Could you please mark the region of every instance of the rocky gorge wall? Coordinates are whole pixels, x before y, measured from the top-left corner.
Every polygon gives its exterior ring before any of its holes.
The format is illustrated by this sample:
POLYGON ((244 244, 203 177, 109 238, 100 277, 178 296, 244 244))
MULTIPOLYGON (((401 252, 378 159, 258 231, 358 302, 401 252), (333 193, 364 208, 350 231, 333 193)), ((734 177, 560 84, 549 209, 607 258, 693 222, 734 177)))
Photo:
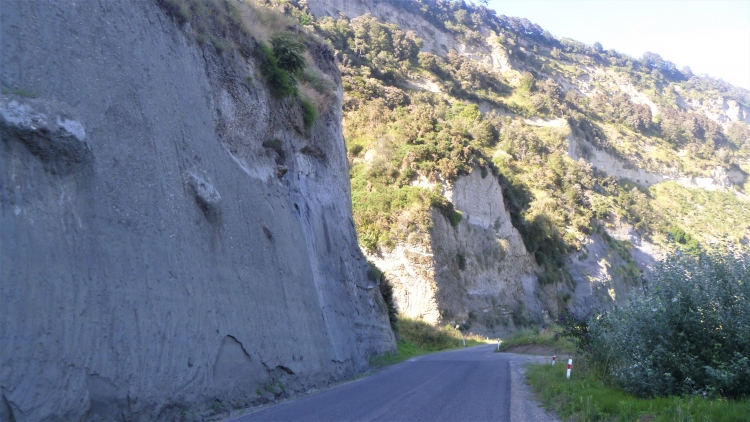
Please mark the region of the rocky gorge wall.
POLYGON ((199 48, 153 1, 5 2, 0 13, 0 175, 0 421, 83 420, 165 420, 199 418, 203 410, 256 404, 273 384, 297 391, 345 377, 365 368, 370 356, 394 350, 395 342, 379 289, 367 280, 367 265, 358 248, 352 220, 348 170, 341 128, 341 89, 337 71, 325 54, 312 54, 338 84, 335 101, 307 131, 295 100, 275 100, 264 87, 253 63, 232 51, 218 52, 209 45, 199 48), (271 138, 279 140, 276 149, 262 147, 271 138))
MULTIPOLYGON (((307 4, 311 13, 318 18, 328 16, 336 19, 342 14, 352 19, 366 14, 370 14, 382 22, 386 22, 397 25, 402 31, 414 31, 422 40, 422 51, 442 56, 446 55, 450 50, 454 50, 460 54, 474 61, 501 72, 511 69, 511 60, 506 50, 501 46, 495 43, 487 47, 470 46, 459 41, 455 36, 436 27, 422 17, 390 4, 388 0, 307 0, 307 4)), ((490 37, 490 31, 482 26, 479 30, 484 37, 490 37)))
POLYGON ((429 245, 398 244, 393 250, 371 255, 369 259, 383 271, 393 287, 395 304, 401 314, 433 323, 468 324, 473 332, 489 336, 511 331, 519 321, 544 321, 549 315, 557 312, 554 286, 540 286, 537 275, 541 270, 526 249, 519 233, 513 226, 505 206, 501 187, 496 177, 489 173, 476 169, 470 174, 458 178, 453 185, 445 189, 445 195, 464 216, 454 227, 446 217, 436 210, 431 211, 432 227, 429 234, 429 245))

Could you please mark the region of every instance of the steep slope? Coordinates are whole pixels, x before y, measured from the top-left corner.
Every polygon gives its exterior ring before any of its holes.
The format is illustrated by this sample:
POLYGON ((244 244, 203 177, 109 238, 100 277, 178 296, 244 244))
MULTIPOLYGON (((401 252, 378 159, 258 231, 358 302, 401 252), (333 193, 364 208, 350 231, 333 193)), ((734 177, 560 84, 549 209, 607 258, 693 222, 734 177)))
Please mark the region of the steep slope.
POLYGON ((487 277, 479 262, 507 262, 497 248, 475 249, 469 245, 485 244, 490 237, 479 231, 467 235, 473 240, 457 248, 464 223, 459 215, 480 204, 460 204, 449 193, 464 180, 478 180, 474 172, 491 173, 503 191, 481 199, 502 202, 527 252, 507 261, 525 274, 509 272, 495 276, 491 295, 507 304, 516 300, 518 290, 534 291, 519 303, 529 308, 503 311, 519 324, 542 320, 565 306, 583 312, 625 300, 630 292, 641 287, 640 275, 665 253, 680 247, 696 254, 701 244, 725 241, 746 242, 750 233, 743 213, 734 216, 731 209, 743 209, 750 153, 749 92, 707 77, 695 75, 650 52, 640 59, 555 36, 525 19, 503 16, 485 7, 462 2, 375 0, 274 0, 274 4, 323 36, 334 49, 344 78, 344 130, 351 163, 355 221, 361 243, 372 260, 387 271, 401 312, 435 322, 460 324, 486 334, 512 326, 512 322, 482 324, 476 318, 488 308, 471 299, 476 280, 487 277), (712 198, 728 205, 713 215, 696 211, 705 189, 716 193, 712 198), (736 230, 728 229, 720 220, 737 222, 736 230), (443 230, 450 219, 454 232, 449 237, 443 230), (526 265, 522 255, 531 255, 537 265, 526 265))
POLYGON ((395 349, 386 309, 377 287, 367 279, 367 264, 358 247, 352 221, 348 170, 341 128, 341 80, 324 46, 309 44, 307 55, 335 84, 332 100, 308 129, 297 99, 272 96, 255 60, 219 41, 197 43, 189 25, 181 25, 153 1, 81 2, 5 2, 0 10, 0 137, 0 395, 0 420, 158 420, 201 419, 203 412, 262 402, 268 397, 323 384, 361 371, 370 356, 395 349))

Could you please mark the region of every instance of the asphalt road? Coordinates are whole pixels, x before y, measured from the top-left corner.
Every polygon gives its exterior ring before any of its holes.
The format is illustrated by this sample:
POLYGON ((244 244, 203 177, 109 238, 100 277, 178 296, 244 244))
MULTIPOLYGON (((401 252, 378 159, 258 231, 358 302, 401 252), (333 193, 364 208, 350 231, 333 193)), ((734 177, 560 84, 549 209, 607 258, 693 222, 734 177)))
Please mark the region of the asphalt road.
POLYGON ((493 352, 494 346, 488 345, 421 356, 388 368, 371 376, 341 385, 331 389, 272 407, 231 420, 235 422, 266 421, 485 421, 550 420, 516 416, 515 409, 511 419, 511 369, 513 360, 518 360, 518 355, 493 352))

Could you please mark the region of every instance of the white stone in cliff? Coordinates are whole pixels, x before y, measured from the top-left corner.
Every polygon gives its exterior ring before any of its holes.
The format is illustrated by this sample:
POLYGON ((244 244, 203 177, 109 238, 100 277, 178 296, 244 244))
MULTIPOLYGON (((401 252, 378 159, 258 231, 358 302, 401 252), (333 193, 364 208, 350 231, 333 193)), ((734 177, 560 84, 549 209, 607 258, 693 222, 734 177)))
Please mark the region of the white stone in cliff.
POLYGON ((512 312, 523 313, 525 317, 542 321, 547 310, 555 306, 550 299, 554 293, 539 286, 536 275, 540 269, 525 248, 521 236, 511 223, 509 214, 504 205, 502 190, 495 176, 490 173, 483 177, 478 169, 469 174, 458 178, 453 185, 442 190, 464 216, 456 228, 438 211, 431 211, 433 225, 428 246, 400 244, 390 251, 369 258, 383 270, 393 286, 395 302, 400 312, 410 317, 423 319, 429 322, 457 323, 468 321, 470 313, 474 317, 472 330, 489 335, 501 332, 512 327, 512 312))

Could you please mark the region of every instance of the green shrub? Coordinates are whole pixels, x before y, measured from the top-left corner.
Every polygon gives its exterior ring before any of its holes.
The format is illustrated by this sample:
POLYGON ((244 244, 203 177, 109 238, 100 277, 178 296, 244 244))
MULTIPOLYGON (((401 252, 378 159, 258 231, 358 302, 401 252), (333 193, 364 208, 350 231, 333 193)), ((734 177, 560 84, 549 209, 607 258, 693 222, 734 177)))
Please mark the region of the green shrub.
POLYGON ((281 148, 282 144, 281 140, 277 138, 273 138, 263 142, 262 145, 263 147, 273 149, 275 150, 281 148))
POLYGON ((460 270, 465 270, 466 268, 466 259, 464 255, 462 254, 457 254, 457 258, 458 266, 460 270))
POLYGON ((397 309, 393 297, 393 290, 392 286, 386 277, 382 277, 380 280, 380 291, 385 303, 388 310, 388 313, 390 325, 395 334, 398 334, 398 323, 399 319, 397 309))
POLYGON ((273 50, 265 44, 261 43, 256 51, 260 64, 261 71, 273 95, 278 98, 284 98, 292 95, 296 96, 298 91, 295 79, 285 70, 281 68, 273 50))
POLYGON ((306 64, 304 53, 306 49, 304 45, 295 38, 292 34, 286 33, 277 33, 271 39, 272 49, 277 61, 278 67, 287 72, 291 75, 295 75, 301 72, 305 68, 306 64))
POLYGON ((590 354, 591 348, 591 339, 589 331, 589 316, 579 316, 572 313, 566 308, 560 315, 558 319, 558 325, 562 328, 559 332, 555 334, 555 338, 564 338, 570 341, 578 352, 583 355, 590 354))
POLYGON ((750 256, 714 249, 700 256, 681 254, 672 255, 656 266, 645 294, 631 298, 629 304, 588 322, 592 356, 598 360, 609 364, 609 372, 622 388, 639 396, 661 396, 691 394, 735 398, 750 395, 750 256))
POLYGON ((453 211, 449 213, 448 218, 450 222, 452 227, 457 227, 460 222, 462 219, 462 214, 460 211, 456 210, 451 210, 453 211))
POLYGON ((301 101, 301 105, 303 114, 303 119, 304 125, 307 129, 311 128, 314 122, 317 115, 316 109, 312 102, 306 99, 301 101))
POLYGON ((368 278, 371 282, 377 283, 380 282, 383 273, 381 272, 377 266, 368 261, 368 270, 367 274, 368 278))

